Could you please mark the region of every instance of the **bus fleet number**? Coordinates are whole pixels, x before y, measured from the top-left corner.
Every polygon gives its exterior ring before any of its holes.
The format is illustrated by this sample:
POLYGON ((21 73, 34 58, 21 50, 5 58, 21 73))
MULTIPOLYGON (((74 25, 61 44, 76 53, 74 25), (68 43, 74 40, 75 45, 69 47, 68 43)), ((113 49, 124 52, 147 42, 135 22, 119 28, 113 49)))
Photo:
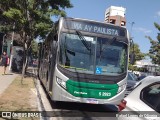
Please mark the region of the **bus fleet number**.
POLYGON ((111 96, 111 93, 105 92, 99 92, 99 96, 111 96))

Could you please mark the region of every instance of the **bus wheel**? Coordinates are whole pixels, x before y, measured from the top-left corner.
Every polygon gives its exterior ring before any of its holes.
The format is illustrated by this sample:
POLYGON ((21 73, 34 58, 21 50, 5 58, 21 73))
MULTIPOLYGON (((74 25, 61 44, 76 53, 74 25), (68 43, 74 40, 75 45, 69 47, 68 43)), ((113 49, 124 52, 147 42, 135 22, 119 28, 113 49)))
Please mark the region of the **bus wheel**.
POLYGON ((52 108, 59 108, 59 102, 57 101, 53 101, 52 99, 52 108))

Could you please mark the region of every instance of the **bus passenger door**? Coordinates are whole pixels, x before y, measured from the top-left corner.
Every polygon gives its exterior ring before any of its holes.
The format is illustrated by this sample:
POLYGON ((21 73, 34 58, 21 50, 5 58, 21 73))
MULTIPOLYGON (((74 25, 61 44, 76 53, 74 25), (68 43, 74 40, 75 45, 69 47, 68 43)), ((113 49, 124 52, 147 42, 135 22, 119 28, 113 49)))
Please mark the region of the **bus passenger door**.
POLYGON ((48 73, 49 77, 48 75, 48 81, 49 91, 52 91, 53 81, 53 77, 55 68, 56 60, 57 46, 57 42, 55 41, 54 40, 51 44, 51 49, 50 53, 49 57, 50 55, 49 60, 49 75, 48 73))
POLYGON ((42 71, 41 70, 42 63, 43 55, 43 46, 42 48, 43 44, 44 43, 39 43, 38 46, 39 51, 38 52, 38 79, 42 79, 41 74, 42 71))
POLYGON ((47 84, 48 74, 48 48, 46 47, 49 47, 45 45, 44 54, 43 61, 42 68, 41 68, 43 72, 42 73, 43 75, 42 78, 43 76, 42 81, 43 83, 46 88, 47 88, 47 84))

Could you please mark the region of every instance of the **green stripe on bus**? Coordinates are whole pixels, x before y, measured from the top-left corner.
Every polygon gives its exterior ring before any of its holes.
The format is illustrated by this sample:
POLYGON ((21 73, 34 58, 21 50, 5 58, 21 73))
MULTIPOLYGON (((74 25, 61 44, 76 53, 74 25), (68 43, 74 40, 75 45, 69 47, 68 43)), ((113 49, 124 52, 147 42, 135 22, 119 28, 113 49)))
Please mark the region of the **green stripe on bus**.
POLYGON ((107 99, 108 99, 116 95, 118 90, 118 85, 116 84, 101 84, 91 83, 79 82, 71 80, 68 80, 66 83, 67 91, 71 94, 76 97, 89 98, 107 99))
POLYGON ((101 89, 107 89, 105 90, 114 89, 118 89, 118 85, 116 84, 101 84, 93 83, 79 82, 71 80, 67 80, 67 83, 65 84, 70 84, 70 85, 78 87, 87 88, 101 89))

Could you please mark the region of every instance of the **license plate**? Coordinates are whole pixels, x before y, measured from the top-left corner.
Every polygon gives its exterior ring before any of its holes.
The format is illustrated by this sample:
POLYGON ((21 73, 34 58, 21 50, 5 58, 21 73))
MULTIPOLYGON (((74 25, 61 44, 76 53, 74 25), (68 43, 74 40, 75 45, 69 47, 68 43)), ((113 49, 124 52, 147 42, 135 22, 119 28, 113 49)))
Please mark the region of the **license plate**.
POLYGON ((87 103, 94 104, 98 104, 98 100, 94 99, 87 99, 87 103))

